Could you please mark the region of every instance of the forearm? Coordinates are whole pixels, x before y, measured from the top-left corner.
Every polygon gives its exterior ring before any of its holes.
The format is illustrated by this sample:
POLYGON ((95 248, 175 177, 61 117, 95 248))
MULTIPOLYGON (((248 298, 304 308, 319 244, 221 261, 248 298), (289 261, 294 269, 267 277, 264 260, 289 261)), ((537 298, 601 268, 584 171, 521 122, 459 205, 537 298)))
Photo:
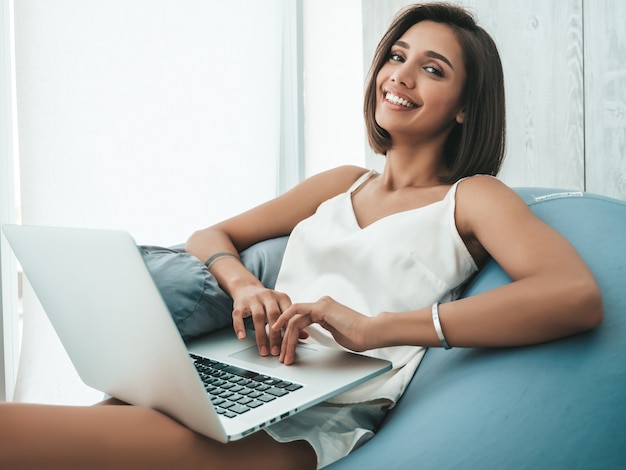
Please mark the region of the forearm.
POLYGON ((185 248, 186 252, 196 257, 204 263, 210 262, 209 269, 224 291, 233 297, 238 289, 251 286, 262 287, 261 281, 254 275, 241 263, 237 249, 228 236, 223 232, 209 228, 194 233, 188 238, 185 248), (227 252, 232 255, 216 256, 227 252))
POLYGON ((450 344, 473 347, 514 346, 533 344, 552 340, 583 332, 595 327, 602 319, 602 307, 601 298, 594 281, 576 280, 560 282, 552 282, 546 278, 536 277, 516 282, 442 307, 442 327, 450 344))
MULTIPOLYGON (((442 329, 448 344, 454 347, 499 347, 516 346, 544 342, 588 330, 597 325, 602 317, 601 301, 597 287, 592 280, 567 280, 556 282, 537 276, 503 286, 471 297, 439 305, 439 316, 442 329)), ((383 313, 375 320, 374 325, 376 347, 405 344, 428 346, 441 346, 434 327, 431 306, 416 311, 400 313, 383 313)))
POLYGON ((220 252, 228 252, 238 256, 238 251, 231 240, 225 232, 211 228, 207 228, 194 232, 188 239, 185 246, 185 252, 194 256, 204 263, 214 254, 220 252))

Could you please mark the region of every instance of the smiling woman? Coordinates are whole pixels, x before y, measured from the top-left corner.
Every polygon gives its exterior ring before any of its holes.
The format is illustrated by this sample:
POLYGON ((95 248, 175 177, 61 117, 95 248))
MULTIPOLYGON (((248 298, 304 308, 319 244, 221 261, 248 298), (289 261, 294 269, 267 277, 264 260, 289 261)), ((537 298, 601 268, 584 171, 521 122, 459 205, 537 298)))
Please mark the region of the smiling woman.
MULTIPOLYGON (((0 407, 0 435, 7 466, 46 464, 78 468, 100 464, 113 467, 131 463, 153 468, 204 464, 218 468, 308 468, 328 466, 374 437, 386 414, 403 395, 427 348, 500 347, 536 344, 580 333, 598 325, 603 319, 602 298, 592 273, 566 239, 534 215, 516 193, 494 177, 500 167, 504 146, 504 118, 502 64, 489 34, 464 9, 447 3, 413 5, 394 19, 375 58, 366 92, 366 116, 371 145, 386 156, 382 173, 354 166, 341 166, 308 178, 283 194, 238 215, 191 232, 182 254, 193 262, 202 286, 215 282, 233 301, 224 313, 237 338, 246 338, 245 322, 252 319, 254 340, 261 356, 275 355, 286 366, 298 361, 294 351, 301 340, 389 360, 394 365, 387 373, 239 440, 221 446, 152 410, 111 401, 97 407, 54 407, 6 404, 0 407), (267 286, 246 264, 242 251, 286 234, 290 236, 273 286, 267 286), (468 298, 459 299, 463 286, 492 256, 513 282, 468 298)), ((191 320, 221 313, 192 301, 191 320)), ((212 304, 209 289, 201 289, 206 304, 212 304)))

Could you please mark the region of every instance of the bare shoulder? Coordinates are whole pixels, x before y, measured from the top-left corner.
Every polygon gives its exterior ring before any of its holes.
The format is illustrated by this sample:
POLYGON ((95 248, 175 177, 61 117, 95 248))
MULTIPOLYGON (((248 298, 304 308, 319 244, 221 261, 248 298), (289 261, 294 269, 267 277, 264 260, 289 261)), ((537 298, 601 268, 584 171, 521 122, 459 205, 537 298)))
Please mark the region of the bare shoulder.
POLYGON ((496 257, 500 251, 506 248, 506 243, 515 241, 523 232, 534 231, 537 235, 540 222, 532 213, 526 204, 513 189, 494 177, 483 175, 479 175, 463 179, 458 185, 456 195, 456 202, 455 219, 458 231, 472 254, 479 263, 485 261, 489 255, 496 257))
POLYGON ((344 165, 317 174, 305 180, 302 184, 306 186, 314 186, 318 188, 323 192, 330 191, 330 193, 336 193, 345 191, 361 176, 368 172, 368 170, 358 166, 348 165, 344 165))
POLYGON ((541 266, 548 264, 558 258, 560 264, 575 262, 577 258, 566 239, 536 216, 522 199, 514 190, 495 178, 487 176, 476 176, 460 181, 457 191, 457 199, 456 220, 459 231, 464 239, 472 241, 497 261, 513 279, 518 279, 541 266))
POLYGON ((511 202, 519 202, 523 204, 523 202, 516 192, 500 180, 495 177, 486 175, 477 175, 463 179, 459 182, 457 190, 457 198, 460 202, 488 204, 491 202, 501 202, 502 197, 507 200, 511 199, 511 202))
POLYGON ((506 217, 530 215, 531 213, 526 204, 514 190, 495 177, 484 175, 477 175, 465 179, 459 182, 456 195, 457 217, 457 224, 470 228, 479 223, 484 223, 486 219, 493 219, 500 216, 506 217))
POLYGON ((342 166, 309 177, 283 194, 257 206, 243 213, 215 225, 214 227, 227 234, 236 247, 241 250, 261 240, 289 234, 297 223, 310 216, 315 212, 321 203, 335 196, 348 190, 355 181, 369 170, 355 166, 342 166))
POLYGON ((345 165, 319 173, 304 180, 282 196, 277 200, 288 203, 297 202, 308 206, 309 212, 313 211, 323 202, 335 196, 348 190, 357 179, 369 171, 367 169, 356 166, 351 166, 345 165))

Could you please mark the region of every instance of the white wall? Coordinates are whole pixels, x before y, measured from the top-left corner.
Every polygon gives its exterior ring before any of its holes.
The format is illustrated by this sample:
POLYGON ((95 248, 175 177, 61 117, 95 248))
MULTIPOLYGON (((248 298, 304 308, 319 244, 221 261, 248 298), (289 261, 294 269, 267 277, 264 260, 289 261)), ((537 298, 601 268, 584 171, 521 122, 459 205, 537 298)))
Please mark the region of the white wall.
POLYGON ((304 107, 305 121, 305 148, 306 162, 305 171, 307 176, 344 164, 365 165, 365 140, 363 114, 363 85, 361 0, 304 0, 304 17, 305 103, 304 107))
POLYGON ((267 47, 282 44, 281 1, 232 0, 225 2, 150 0, 42 0, 16 3, 16 45, 23 219, 25 223, 122 228, 128 230, 142 243, 170 244, 184 241, 192 231, 275 196, 279 135, 281 47, 267 47))
MULTIPOLYGON (((242 211, 276 195, 280 135, 284 0, 212 0, 32 0, 15 3, 16 64, 23 224, 116 228, 130 231, 139 243, 167 245, 184 241, 192 231, 242 211)), ((15 400, 54 403, 90 403, 101 397, 101 393, 84 389, 35 297, 26 284, 24 304, 24 336, 15 400)), ((93 269, 98 269, 98 247, 94 247, 93 269)))

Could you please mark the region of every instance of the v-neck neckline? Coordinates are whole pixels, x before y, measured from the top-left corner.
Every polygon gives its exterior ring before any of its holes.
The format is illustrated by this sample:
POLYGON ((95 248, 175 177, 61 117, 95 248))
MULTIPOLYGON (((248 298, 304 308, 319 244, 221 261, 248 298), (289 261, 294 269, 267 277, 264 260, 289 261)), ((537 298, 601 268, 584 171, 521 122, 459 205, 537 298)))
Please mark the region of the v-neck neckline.
POLYGON ((453 188, 457 183, 452 184, 442 199, 435 201, 419 207, 403 210, 389 214, 377 219, 366 225, 362 225, 356 214, 352 197, 354 193, 375 175, 380 175, 376 170, 371 170, 360 178, 359 178, 346 194, 349 208, 355 226, 362 231, 385 220, 393 218, 397 216, 405 215, 420 211, 444 202, 448 197, 453 188))

